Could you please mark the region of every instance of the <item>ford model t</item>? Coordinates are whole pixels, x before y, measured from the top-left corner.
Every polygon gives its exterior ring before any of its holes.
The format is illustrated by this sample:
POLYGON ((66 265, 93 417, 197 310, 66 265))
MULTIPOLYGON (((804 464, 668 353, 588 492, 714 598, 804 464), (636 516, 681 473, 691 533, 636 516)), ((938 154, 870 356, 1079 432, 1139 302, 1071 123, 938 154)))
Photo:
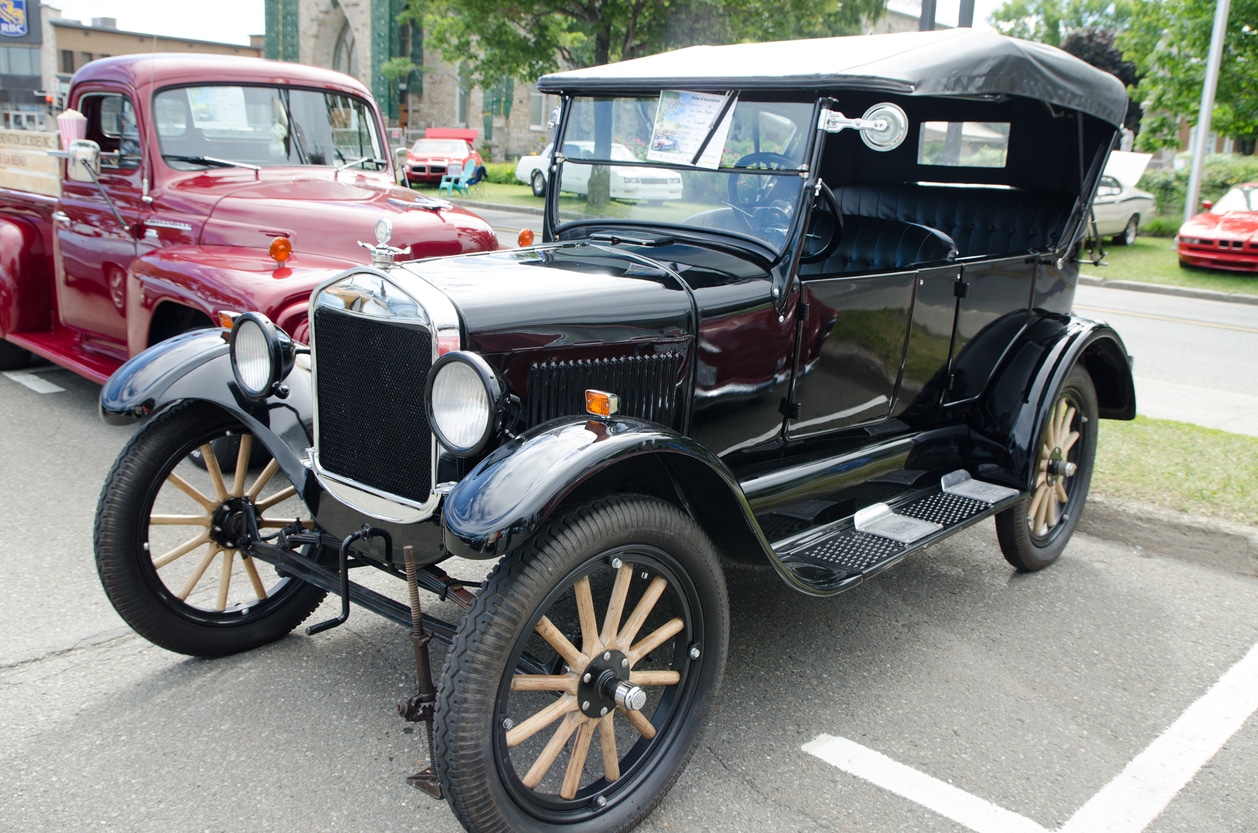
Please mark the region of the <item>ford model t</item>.
POLYGON ((100 407, 111 422, 148 418, 121 454, 102 492, 95 541, 99 571, 112 604, 141 635, 173 651, 214 657, 279 639, 312 614, 327 592, 341 596, 340 623, 353 602, 413 628, 420 689, 401 709, 428 724, 432 765, 411 780, 447 800, 468 830, 626 830, 644 817, 669 789, 692 753, 724 668, 729 616, 723 563, 756 564, 800 594, 834 596, 959 529, 993 516, 1001 551, 1016 570, 1035 571, 1058 559, 1081 518, 1092 471, 1099 418, 1131 419, 1136 408, 1128 354, 1113 329, 1071 314, 1079 245, 1093 194, 1126 109, 1120 82, 1050 47, 967 31, 696 48, 541 78, 539 89, 559 96, 542 244, 503 252, 397 263, 383 223, 369 264, 327 277, 311 298, 307 346, 252 311, 224 310, 232 329, 180 336, 133 359, 104 386, 100 407), (467 608, 460 622, 440 622, 420 612, 420 590, 467 608), (410 592, 387 595, 348 577, 364 565, 396 577, 410 592), (632 187, 681 177, 681 199, 633 200, 632 187), (450 646, 435 686, 428 668, 428 639, 450 646), (484 582, 459 581, 473 572, 465 559, 497 562, 484 582))

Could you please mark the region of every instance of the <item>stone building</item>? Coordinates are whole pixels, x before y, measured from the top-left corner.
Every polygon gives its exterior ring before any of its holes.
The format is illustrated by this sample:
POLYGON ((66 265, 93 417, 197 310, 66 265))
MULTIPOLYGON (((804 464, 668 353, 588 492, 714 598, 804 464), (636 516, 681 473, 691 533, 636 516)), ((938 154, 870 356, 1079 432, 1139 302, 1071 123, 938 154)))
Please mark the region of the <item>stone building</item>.
POLYGON ((190 52, 261 57, 261 36, 250 46, 172 37, 118 30, 115 18, 95 18, 88 23, 62 18, 60 10, 53 5, 32 0, 17 2, 0 0, 0 129, 56 130, 54 116, 63 109, 64 98, 74 72, 90 60, 117 55, 153 52, 190 52))
POLYGON ((408 145, 430 127, 469 127, 478 130, 477 145, 487 159, 501 161, 540 151, 546 142, 545 123, 553 104, 527 84, 507 78, 492 91, 475 88, 460 78, 460 66, 446 63, 432 50, 425 50, 418 27, 398 25, 396 18, 406 5, 405 0, 266 0, 265 56, 334 69, 356 77, 368 87, 392 126, 394 146, 408 145), (404 57, 423 69, 397 79, 389 78, 383 69, 387 61, 404 57))

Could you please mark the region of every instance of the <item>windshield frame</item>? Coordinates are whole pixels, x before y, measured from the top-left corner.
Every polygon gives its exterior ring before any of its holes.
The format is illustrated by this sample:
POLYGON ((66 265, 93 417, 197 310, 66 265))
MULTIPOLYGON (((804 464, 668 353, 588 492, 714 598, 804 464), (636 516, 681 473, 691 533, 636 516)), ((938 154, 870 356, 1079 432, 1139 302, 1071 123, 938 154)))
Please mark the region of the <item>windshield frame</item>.
MULTIPOLYGON (((604 137, 608 151, 599 158, 593 151, 595 140, 573 128, 583 105, 592 110, 595 102, 654 107, 662 93, 675 92, 670 88, 592 93, 578 96, 565 95, 557 128, 552 138, 551 183, 546 196, 547 239, 576 239, 608 226, 690 233, 710 237, 714 235, 753 246, 773 260, 788 252, 807 211, 814 171, 812 162, 819 142, 818 118, 824 102, 804 91, 727 91, 723 96, 732 98, 728 119, 769 117, 794 130, 775 147, 783 150, 789 167, 738 167, 745 154, 739 151, 735 130, 715 136, 710 128, 705 138, 720 143, 719 163, 700 165, 648 159, 641 135, 633 143, 641 155, 625 160, 617 150, 632 144, 622 138, 604 137), (707 180, 697 187, 707 195, 694 200, 688 186, 671 186, 677 191, 644 193, 635 199, 626 190, 619 192, 613 178, 608 203, 615 208, 603 212, 573 198, 582 196, 582 187, 571 188, 574 174, 584 169, 575 179, 584 186, 597 168, 606 168, 610 177, 650 173, 661 179, 707 180), (742 193, 744 179, 758 190, 773 192, 768 221, 733 206, 728 198, 730 180, 739 179, 736 193, 742 193), (750 222, 730 221, 731 212, 748 216, 750 222)), ((778 155, 767 148, 768 140, 757 137, 751 149, 755 154, 778 155)))
POLYGON ((388 172, 391 152, 376 110, 371 101, 350 91, 288 84, 200 81, 168 85, 155 90, 150 99, 152 130, 158 154, 169 169, 181 172, 236 167, 251 169, 290 168, 323 168, 333 171, 351 169, 373 172, 388 172), (204 90, 203 101, 226 108, 215 111, 199 124, 190 90, 204 90), (259 119, 259 91, 263 91, 271 109, 269 119, 259 119), (334 125, 331 114, 342 113, 346 124, 334 125), (343 144, 336 139, 351 136, 352 142, 343 144))

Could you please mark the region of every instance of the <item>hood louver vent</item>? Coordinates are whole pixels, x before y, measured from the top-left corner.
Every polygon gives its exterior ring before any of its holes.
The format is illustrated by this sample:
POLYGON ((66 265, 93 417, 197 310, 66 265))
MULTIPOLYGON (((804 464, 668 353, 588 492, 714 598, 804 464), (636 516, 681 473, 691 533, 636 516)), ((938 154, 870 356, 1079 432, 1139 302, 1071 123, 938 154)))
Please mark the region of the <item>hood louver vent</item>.
POLYGON ((554 418, 585 413, 584 391, 591 388, 616 393, 620 398, 620 415, 640 418, 677 428, 677 385, 682 355, 672 352, 659 354, 608 359, 549 362, 534 364, 530 369, 528 379, 528 423, 533 426, 554 418))

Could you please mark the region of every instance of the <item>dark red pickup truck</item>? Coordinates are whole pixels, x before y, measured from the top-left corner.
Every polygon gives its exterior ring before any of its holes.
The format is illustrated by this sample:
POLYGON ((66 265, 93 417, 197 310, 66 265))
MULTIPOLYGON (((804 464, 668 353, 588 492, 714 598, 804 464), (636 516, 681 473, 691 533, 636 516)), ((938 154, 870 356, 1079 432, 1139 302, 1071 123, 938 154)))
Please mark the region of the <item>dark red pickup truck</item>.
POLYGON ((365 87, 348 76, 305 66, 252 59, 159 54, 101 59, 86 65, 72 79, 61 135, 0 130, 0 337, 0 369, 25 365, 34 353, 101 383, 129 357, 157 342, 192 328, 218 324, 222 313, 260 310, 300 341, 305 338, 308 295, 321 278, 360 262, 359 241, 370 240, 377 220, 387 217, 402 259, 497 249, 493 229, 476 215, 398 187, 381 115, 365 87))

